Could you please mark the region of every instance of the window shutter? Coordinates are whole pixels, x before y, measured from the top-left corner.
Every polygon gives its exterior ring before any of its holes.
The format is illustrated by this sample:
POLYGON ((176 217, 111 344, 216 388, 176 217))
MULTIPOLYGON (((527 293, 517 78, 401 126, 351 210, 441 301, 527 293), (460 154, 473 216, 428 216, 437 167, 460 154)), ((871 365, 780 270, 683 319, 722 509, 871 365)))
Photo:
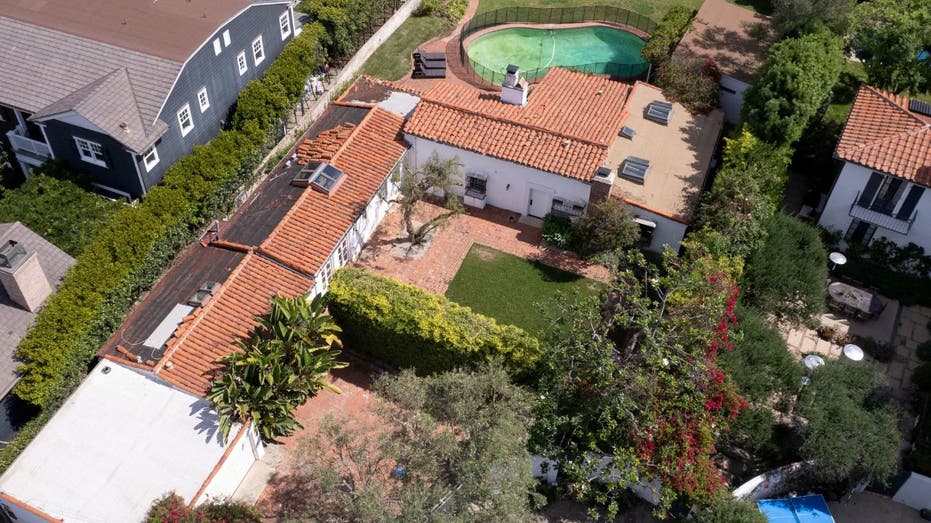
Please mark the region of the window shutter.
POLYGON ((882 180, 882 175, 873 171, 863 191, 862 192, 858 201, 858 205, 862 207, 869 207, 872 200, 875 195, 882 180))
POLYGON ((924 187, 913 185, 905 199, 896 217, 898 220, 908 220, 911 216, 911 215, 924 192, 924 187))
POLYGON ((864 245, 869 245, 873 237, 875 232, 877 229, 877 225, 870 224, 867 229, 864 236, 862 243, 864 245))

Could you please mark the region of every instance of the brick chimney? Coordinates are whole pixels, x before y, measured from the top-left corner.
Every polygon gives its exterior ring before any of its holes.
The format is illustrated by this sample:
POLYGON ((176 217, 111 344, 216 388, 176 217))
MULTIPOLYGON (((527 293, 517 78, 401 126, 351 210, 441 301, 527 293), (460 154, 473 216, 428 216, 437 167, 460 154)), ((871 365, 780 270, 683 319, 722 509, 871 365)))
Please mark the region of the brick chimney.
POLYGON ((39 262, 38 255, 34 252, 30 253, 18 242, 11 240, 0 247, 0 280, 10 299, 31 312, 35 312, 52 292, 51 286, 48 279, 39 262))
POLYGON ((526 80, 519 78, 519 68, 515 65, 508 65, 506 71, 506 75, 502 84, 501 97, 502 102, 515 105, 526 106, 528 97, 529 85, 526 80))
POLYGON ((590 191, 588 209, 592 208, 592 205, 599 203, 609 198, 612 192, 615 175, 611 169, 607 167, 600 167, 592 179, 590 191))

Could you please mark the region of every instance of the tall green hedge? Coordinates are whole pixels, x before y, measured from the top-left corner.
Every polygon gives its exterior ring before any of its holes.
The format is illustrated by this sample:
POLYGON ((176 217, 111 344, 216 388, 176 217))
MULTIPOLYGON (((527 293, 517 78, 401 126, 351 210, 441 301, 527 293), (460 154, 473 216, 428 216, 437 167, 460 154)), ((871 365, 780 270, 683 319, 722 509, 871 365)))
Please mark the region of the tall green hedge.
POLYGON ((419 374, 429 374, 481 362, 500 361, 519 374, 532 370, 542 353, 538 340, 517 327, 498 324, 495 320, 476 313, 441 296, 437 296, 407 284, 357 269, 344 268, 337 272, 329 287, 329 310, 343 330, 343 340, 350 349, 373 356, 387 363, 402 368, 414 368, 419 374))
POLYGON ((671 54, 689 28, 696 11, 686 6, 675 6, 667 12, 641 51, 641 56, 646 60, 657 66, 664 62, 671 54))
POLYGON ((46 410, 0 452, 0 468, 5 468, 41 427, 48 416, 79 383, 98 349, 121 323, 127 310, 140 294, 151 285, 178 251, 188 244, 205 223, 227 211, 238 189, 250 179, 262 156, 270 130, 279 125, 286 110, 283 105, 265 106, 265 111, 256 110, 264 104, 252 97, 265 86, 286 87, 286 93, 280 104, 297 102, 302 93, 303 82, 323 56, 320 41, 323 29, 315 23, 289 43, 263 79, 254 81, 241 95, 237 106, 251 110, 249 118, 234 118, 234 130, 222 132, 208 144, 196 147, 192 153, 170 167, 159 186, 152 189, 140 204, 122 208, 77 259, 55 294, 51 296, 16 351, 22 377, 13 390, 17 397, 46 410))

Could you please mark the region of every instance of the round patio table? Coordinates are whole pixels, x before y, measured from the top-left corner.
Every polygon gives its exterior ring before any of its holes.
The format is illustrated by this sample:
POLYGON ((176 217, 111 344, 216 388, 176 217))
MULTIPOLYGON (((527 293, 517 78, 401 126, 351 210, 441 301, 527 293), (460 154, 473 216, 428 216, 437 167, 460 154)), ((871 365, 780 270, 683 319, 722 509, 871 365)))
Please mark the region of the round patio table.
POLYGON ((864 353, 862 349, 858 346, 853 344, 848 344, 844 346, 843 351, 844 356, 853 361, 861 361, 864 357, 864 353))
POLYGON ((803 360, 804 365, 807 369, 811 370, 817 367, 824 365, 825 363, 824 359, 820 356, 816 355, 807 355, 803 360))

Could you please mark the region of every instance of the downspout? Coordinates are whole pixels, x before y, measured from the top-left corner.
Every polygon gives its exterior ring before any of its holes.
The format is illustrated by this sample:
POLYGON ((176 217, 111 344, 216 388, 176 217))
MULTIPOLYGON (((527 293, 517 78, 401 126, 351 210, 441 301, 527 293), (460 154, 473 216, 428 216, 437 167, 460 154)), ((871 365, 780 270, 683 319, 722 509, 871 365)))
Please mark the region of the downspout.
POLYGON ((141 173, 138 167, 138 163, 136 160, 136 155, 131 151, 127 150, 126 152, 129 154, 132 160, 137 176, 142 195, 145 196, 147 192, 141 173))

